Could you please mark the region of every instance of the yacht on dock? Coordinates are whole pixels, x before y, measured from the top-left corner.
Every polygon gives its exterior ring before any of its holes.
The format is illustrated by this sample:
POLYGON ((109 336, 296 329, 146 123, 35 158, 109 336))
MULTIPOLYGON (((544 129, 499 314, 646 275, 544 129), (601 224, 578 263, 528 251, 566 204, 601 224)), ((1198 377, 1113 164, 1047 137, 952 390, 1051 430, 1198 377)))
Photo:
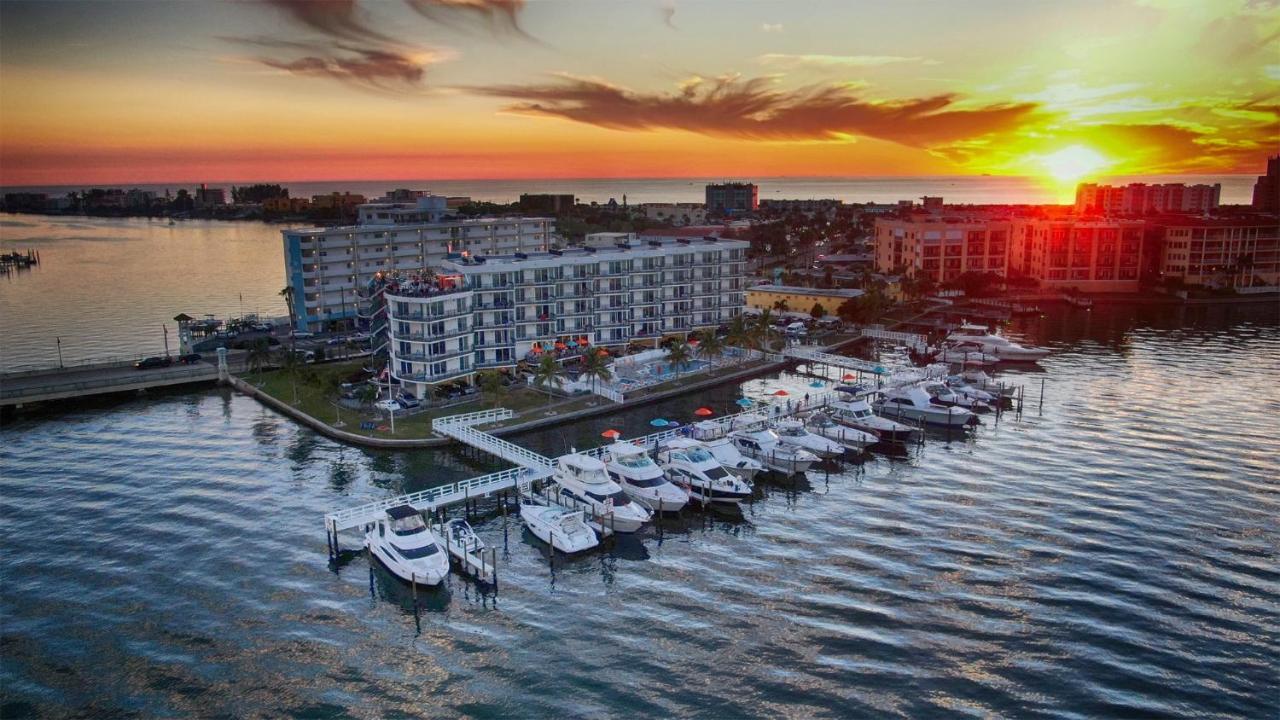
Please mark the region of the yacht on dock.
POLYGON ((618 441, 604 448, 603 460, 610 479, 619 484, 624 492, 633 500, 652 511, 677 512, 687 504, 689 497, 685 491, 668 480, 662 468, 653 462, 644 448, 631 443, 618 441))
POLYGON ((809 432, 802 421, 797 419, 785 419, 775 423, 773 429, 782 444, 809 451, 820 458, 825 459, 832 459, 843 455, 845 448, 840 442, 815 433, 809 432))
POLYGON ((725 426, 720 422, 707 420, 696 423, 690 430, 690 437, 703 443, 721 465, 728 471, 749 484, 758 473, 764 469, 762 463, 741 453, 729 438, 725 426))
POLYGON ((976 415, 964 407, 945 406, 934 403, 931 395, 922 388, 923 382, 891 389, 884 392, 882 398, 875 403, 876 410, 882 415, 893 418, 903 418, 946 427, 960 428, 977 422, 976 415))
POLYGON ((842 425, 833 420, 831 416, 824 412, 819 412, 812 415, 806 423, 806 427, 809 432, 840 444, 844 448, 859 454, 878 441, 877 436, 867 432, 842 425))
POLYGON ((948 341, 960 344, 971 343, 979 348, 984 352, 995 356, 1001 362, 1035 362, 1049 355, 1050 351, 1045 348, 1021 345, 1001 336, 973 330, 971 326, 965 325, 957 332, 949 336, 948 341))
POLYGON ((652 518, 649 511, 631 500, 618 484, 611 480, 603 461, 577 453, 571 453, 558 459, 552 480, 559 486, 557 492, 567 501, 579 503, 591 508, 602 524, 608 524, 615 532, 630 533, 637 531, 652 518))
POLYGON ((575 510, 555 505, 549 505, 530 497, 521 498, 520 513, 521 519, 533 535, 555 549, 567 554, 571 554, 591 549, 597 546, 599 541, 594 531, 586 524, 583 510, 575 510))
POLYGON ((970 387, 974 387, 995 396, 1007 398, 1012 397, 1016 391, 1016 387, 998 381, 981 369, 965 371, 959 375, 970 387))
POLYGON ((675 438, 663 444, 658 450, 658 461, 671 481, 685 488, 690 497, 701 504, 714 503, 737 504, 752 497, 752 485, 732 474, 721 464, 704 443, 690 438, 675 438))
POLYGON ((820 460, 817 455, 804 449, 782 443, 776 433, 768 427, 766 419, 759 416, 745 419, 746 425, 743 429, 735 430, 729 434, 734 446, 744 455, 760 461, 766 468, 787 474, 803 473, 820 460))
POLYGON ((905 442, 916 432, 916 428, 876 415, 865 398, 859 397, 852 400, 831 402, 826 409, 833 420, 841 425, 877 436, 880 440, 890 442, 905 442))
POLYGON ((988 412, 990 408, 987 404, 957 391, 943 382, 930 380, 918 384, 930 396, 933 404, 948 407, 964 408, 976 413, 988 412))
POLYGON ((427 526, 418 510, 409 505, 400 505, 386 509, 385 516, 369 527, 366 533, 365 544, 371 554, 392 573, 403 580, 431 586, 440 584, 450 572, 450 557, 439 544, 435 535, 427 526))
POLYGON ((991 405, 997 402, 999 396, 993 394, 977 387, 969 383, 961 375, 953 375, 946 378, 945 383, 950 389, 959 395, 988 405, 991 405))

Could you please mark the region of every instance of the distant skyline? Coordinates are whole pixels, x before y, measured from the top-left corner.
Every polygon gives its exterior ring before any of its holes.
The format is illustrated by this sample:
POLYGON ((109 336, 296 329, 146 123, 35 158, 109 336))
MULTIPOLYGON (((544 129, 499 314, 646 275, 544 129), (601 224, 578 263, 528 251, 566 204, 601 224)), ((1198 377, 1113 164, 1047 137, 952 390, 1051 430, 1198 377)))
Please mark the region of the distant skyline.
POLYGON ((1070 3, 976 1, 875 3, 700 0, 601 2, 546 0, 268 0, 224 3, 84 2, 0 2, 0 185, 29 185, 434 179, 993 175, 1032 176, 1062 187, 1102 175, 1258 173, 1280 139, 1280 3, 1274 0, 1098 0, 1070 3))

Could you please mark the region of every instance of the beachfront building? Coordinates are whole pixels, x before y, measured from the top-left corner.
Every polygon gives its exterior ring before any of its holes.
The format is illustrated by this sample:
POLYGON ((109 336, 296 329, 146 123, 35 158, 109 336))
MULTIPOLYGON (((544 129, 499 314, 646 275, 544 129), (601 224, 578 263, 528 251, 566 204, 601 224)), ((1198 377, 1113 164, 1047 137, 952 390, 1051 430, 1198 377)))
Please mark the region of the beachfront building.
POLYGON ((1140 220, 1017 218, 1010 225, 1012 238, 1008 273, 1035 279, 1044 289, 1071 288, 1089 292, 1136 292, 1139 288, 1143 257, 1144 222, 1140 220))
POLYGON ((664 337, 686 337, 693 331, 722 325, 744 310, 746 241, 707 239, 668 239, 604 248, 582 248, 499 255, 452 255, 439 264, 429 291, 389 289, 385 292, 392 374, 419 398, 433 386, 446 382, 468 381, 478 369, 514 367, 521 360, 533 361, 546 352, 565 359, 590 347, 624 347, 633 342, 658 344, 664 337))
POLYGON ((926 216, 911 218, 877 218, 875 222, 875 268, 880 273, 904 273, 909 277, 928 278, 936 283, 952 281, 967 272, 994 273, 1003 276, 1007 272, 1010 247, 1010 222, 1009 218, 987 219, 942 219, 926 216))
POLYGON ((815 305, 822 307, 824 315, 835 315, 839 307, 848 300, 862 295, 864 291, 856 289, 828 289, 809 287, 766 284, 747 287, 746 302, 748 307, 757 310, 767 309, 791 313, 810 314, 815 305))
POLYGON ((705 211, 710 214, 728 214, 755 211, 759 206, 759 187, 751 183, 721 183, 705 185, 705 211))
POLYGON ((1190 285, 1245 287, 1280 285, 1280 224, 1274 215, 1239 218, 1200 218, 1162 219, 1160 230, 1163 236, 1159 269, 1162 278, 1177 278, 1190 285))
POLYGON ((1217 209, 1220 203, 1221 184, 1208 185, 1204 184, 1187 185, 1181 183, 1155 184, 1133 183, 1123 186, 1114 186, 1085 183, 1077 186, 1075 209, 1076 214, 1125 215, 1139 215, 1155 213, 1207 213, 1217 209))
MULTIPOLYGON (((407 200, 392 200, 361 204, 356 207, 357 225, 395 225, 440 222, 448 212, 446 197, 427 194, 422 194, 407 200)), ((396 192, 412 192, 410 191, 392 191, 396 192)))
POLYGON ((328 228, 290 229, 282 231, 287 286, 293 289, 293 305, 298 330, 321 331, 357 317, 358 289, 363 293, 375 277, 395 272, 413 272, 440 263, 448 254, 495 255, 546 250, 554 231, 554 221, 548 218, 493 218, 487 219, 392 225, 358 225, 328 228))

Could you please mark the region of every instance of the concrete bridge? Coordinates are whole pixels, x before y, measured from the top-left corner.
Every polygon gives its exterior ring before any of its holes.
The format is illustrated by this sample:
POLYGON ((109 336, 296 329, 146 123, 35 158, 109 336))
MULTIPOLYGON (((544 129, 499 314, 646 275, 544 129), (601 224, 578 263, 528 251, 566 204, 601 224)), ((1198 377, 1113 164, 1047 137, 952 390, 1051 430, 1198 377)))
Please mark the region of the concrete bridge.
MULTIPOLYGON (((188 365, 175 365, 165 368, 135 369, 132 359, 62 368, 52 368, 0 374, 0 407, 20 406, 33 403, 190 384, 216 382, 219 378, 218 367, 209 359, 188 365)), ((233 368, 243 364, 243 353, 233 353, 228 365, 233 368)))

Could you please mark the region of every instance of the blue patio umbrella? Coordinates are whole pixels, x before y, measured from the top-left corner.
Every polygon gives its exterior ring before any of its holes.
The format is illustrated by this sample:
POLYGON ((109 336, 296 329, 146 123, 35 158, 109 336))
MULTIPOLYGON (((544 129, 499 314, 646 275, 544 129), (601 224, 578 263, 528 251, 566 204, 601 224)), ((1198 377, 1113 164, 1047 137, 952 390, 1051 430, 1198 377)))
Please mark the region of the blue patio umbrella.
POLYGON ((575 341, 571 340, 566 343, 566 345, 570 348, 576 348, 579 344, 575 341))
POLYGON ((650 421, 649 425, 656 427, 664 427, 668 426, 669 422, 662 418, 655 418, 650 421))
POLYGON ((815 380, 809 384, 810 387, 817 388, 821 388, 825 386, 823 382, 815 380))
POLYGON ((749 407, 754 403, 749 399, 744 397, 736 400, 735 403, 741 407, 749 407))
POLYGON ((879 374, 883 374, 888 371, 882 366, 877 365, 874 370, 875 373, 879 374))

